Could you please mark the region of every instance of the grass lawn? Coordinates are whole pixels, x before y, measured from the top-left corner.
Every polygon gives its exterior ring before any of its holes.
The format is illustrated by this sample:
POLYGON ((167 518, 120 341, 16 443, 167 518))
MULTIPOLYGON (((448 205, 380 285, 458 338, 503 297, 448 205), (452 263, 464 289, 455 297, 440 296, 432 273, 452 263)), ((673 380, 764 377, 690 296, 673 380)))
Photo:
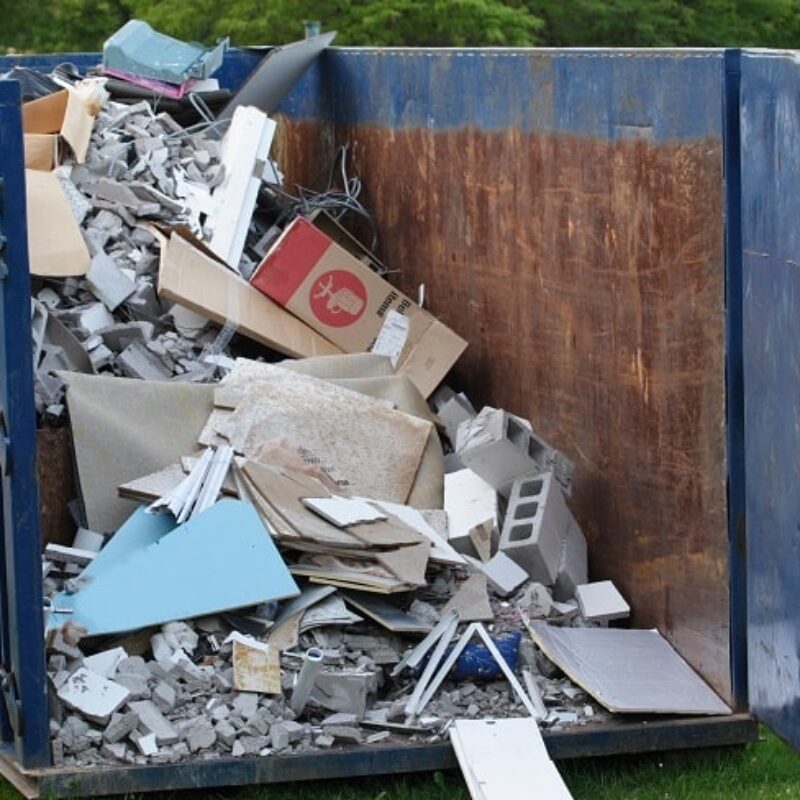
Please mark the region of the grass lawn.
MULTIPOLYGON (((575 800, 734 800, 749 800, 757 798, 800 798, 800 757, 771 733, 763 732, 760 741, 743 749, 687 755, 677 754, 620 759, 567 762, 560 765, 575 800)), ((297 784, 291 787, 254 787, 223 792, 201 791, 159 796, 183 800, 210 798, 217 800, 469 800, 469 795, 458 773, 437 774, 433 775, 297 784)), ((11 800, 18 796, 10 786, 0 783, 0 800, 11 800)))

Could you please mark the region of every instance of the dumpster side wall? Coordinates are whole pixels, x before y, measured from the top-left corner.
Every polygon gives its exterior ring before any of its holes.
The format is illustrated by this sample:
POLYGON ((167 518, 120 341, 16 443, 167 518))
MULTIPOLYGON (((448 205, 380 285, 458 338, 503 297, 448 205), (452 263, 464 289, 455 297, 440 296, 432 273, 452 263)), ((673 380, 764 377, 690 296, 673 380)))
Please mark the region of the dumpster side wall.
POLYGON ((795 746, 800 748, 800 701, 797 694, 800 659, 797 613, 800 523, 800 228, 797 223, 800 213, 800 106, 798 102, 799 67, 796 54, 752 53, 742 55, 742 151, 748 154, 742 165, 742 208, 744 303, 745 430, 748 485, 748 627, 749 693, 751 704, 758 717, 795 746))
POLYGON ((286 104, 282 162, 290 181, 312 186, 333 144, 349 144, 368 208, 374 209, 385 259, 411 297, 423 283, 429 309, 471 343, 453 379, 477 401, 505 407, 524 417, 579 464, 573 507, 590 540, 591 577, 615 579, 635 610, 635 626, 658 626, 725 699, 731 700, 729 621, 729 567, 726 493, 723 118, 722 52, 384 51, 336 50, 325 53, 319 67, 330 96, 334 126, 304 114, 297 92, 286 104))
MULTIPOLYGON (((412 297, 424 282, 428 308, 471 343, 452 381, 474 397, 530 418, 538 430, 578 463, 577 488, 571 504, 590 540, 592 576, 616 580, 635 610, 634 624, 658 626, 725 699, 731 699, 729 620, 729 561, 726 502, 723 115, 723 51, 328 50, 283 103, 277 153, 288 182, 321 189, 336 145, 350 145, 353 173, 363 180, 362 202, 375 212, 382 254, 412 297)), ((258 62, 255 54, 233 53, 220 73, 222 84, 234 88, 258 62)), ((0 58, 0 69, 19 63, 47 68, 69 59, 85 70, 97 56, 0 58)))

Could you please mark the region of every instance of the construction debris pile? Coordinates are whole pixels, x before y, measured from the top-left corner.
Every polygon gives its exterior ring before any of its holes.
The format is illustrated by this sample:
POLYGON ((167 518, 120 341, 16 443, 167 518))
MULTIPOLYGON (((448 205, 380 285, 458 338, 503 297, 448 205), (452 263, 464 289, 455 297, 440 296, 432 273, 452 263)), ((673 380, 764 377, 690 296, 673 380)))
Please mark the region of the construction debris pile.
MULTIPOLYGON (((386 281, 379 260, 320 207, 289 201, 270 151, 276 125, 253 99, 187 130, 150 100, 123 104, 108 99, 103 78, 90 78, 26 104, 26 144, 37 406, 43 422, 69 425, 79 495, 70 506, 77 531, 73 540, 45 542, 43 564, 53 760, 56 765, 173 763, 189 759, 253 756, 401 742, 434 742, 451 736, 458 753, 468 752, 470 732, 453 721, 530 717, 543 729, 600 723, 612 713, 729 713, 727 709, 657 632, 608 627, 631 610, 611 581, 589 582, 586 539, 568 504, 580 472, 524 418, 487 405, 479 411, 442 382, 468 343, 386 281), (636 683, 659 672, 670 691, 636 683)), ((115 78, 182 96, 207 77, 221 52, 183 53, 193 67, 173 76, 145 68, 124 45, 148 33, 134 25, 107 55, 115 78)))

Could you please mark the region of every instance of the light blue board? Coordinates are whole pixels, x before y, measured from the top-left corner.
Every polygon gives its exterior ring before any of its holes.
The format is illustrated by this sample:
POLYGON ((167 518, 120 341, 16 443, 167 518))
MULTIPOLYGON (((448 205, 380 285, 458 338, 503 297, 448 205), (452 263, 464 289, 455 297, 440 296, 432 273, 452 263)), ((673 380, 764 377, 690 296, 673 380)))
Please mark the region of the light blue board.
POLYGON ((170 516, 147 515, 142 508, 136 512, 112 539, 83 575, 89 579, 74 595, 60 594, 53 601, 54 607, 71 609, 71 614, 52 614, 50 626, 56 627, 70 621, 85 628, 89 636, 118 633, 267 602, 297 595, 299 591, 253 505, 238 500, 222 500, 196 518, 175 528, 170 516))

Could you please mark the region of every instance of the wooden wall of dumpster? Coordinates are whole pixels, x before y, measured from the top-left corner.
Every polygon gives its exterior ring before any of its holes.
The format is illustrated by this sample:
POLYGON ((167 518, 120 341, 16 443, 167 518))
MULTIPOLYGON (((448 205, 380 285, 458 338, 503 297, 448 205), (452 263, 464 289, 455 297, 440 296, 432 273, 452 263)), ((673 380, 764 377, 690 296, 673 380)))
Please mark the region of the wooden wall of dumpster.
MULTIPOLYGON (((469 345, 446 380, 480 407, 490 405, 531 421, 537 433, 574 463, 569 506, 587 539, 591 580, 611 579, 631 606, 631 628, 657 628, 730 709, 747 709, 740 553, 731 544, 741 506, 738 471, 742 434, 729 398, 733 356, 726 337, 732 320, 725 220, 732 184, 724 180, 732 126, 739 122, 727 99, 726 53, 719 51, 618 53, 608 52, 349 50, 327 50, 279 107, 273 154, 288 187, 320 185, 342 144, 349 148, 351 169, 362 181, 361 201, 373 214, 380 244, 377 253, 399 290, 423 307, 469 345)), ((414 745, 339 749, 291 756, 272 755, 232 762, 204 761, 141 768, 61 769, 32 772, 40 790, 62 793, 78 778, 84 793, 187 786, 241 783, 432 768, 455 763, 449 746, 418 739, 414 745)), ((755 728, 744 714, 719 718, 621 724, 619 719, 544 733, 553 757, 745 741, 755 728)), ((219 74, 222 82, 234 89, 258 60, 251 55, 230 52, 219 74)), ((41 496, 52 497, 57 479, 51 471, 41 496)), ((245 479, 258 484, 258 468, 244 468, 245 479)), ((363 222, 353 229, 366 242, 371 232, 363 222)), ((25 62, 44 66, 59 59, 38 57, 25 62)), ((333 735, 351 719, 329 721, 333 735)), ((231 399, 217 398, 208 405, 229 408, 231 399)), ((556 659, 541 633, 536 644, 556 659)))

